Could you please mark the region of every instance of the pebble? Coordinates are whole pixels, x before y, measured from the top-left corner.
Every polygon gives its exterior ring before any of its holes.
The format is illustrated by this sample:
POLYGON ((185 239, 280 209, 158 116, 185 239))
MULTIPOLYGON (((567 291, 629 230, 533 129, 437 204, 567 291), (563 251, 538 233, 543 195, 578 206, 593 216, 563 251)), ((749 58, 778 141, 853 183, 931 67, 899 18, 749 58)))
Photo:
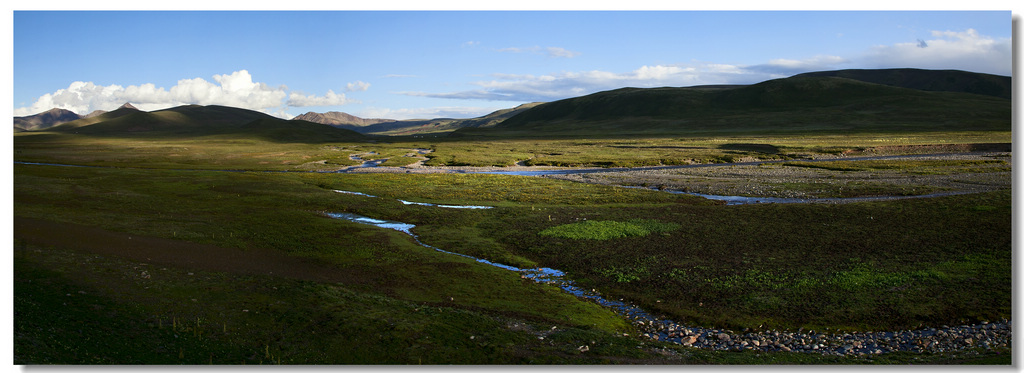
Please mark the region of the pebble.
POLYGON ((658 319, 647 315, 631 315, 633 322, 641 331, 640 336, 671 342, 686 346, 718 350, 794 351, 830 355, 855 355, 880 354, 898 351, 929 353, 956 351, 981 347, 986 349, 1003 348, 1009 347, 1012 336, 1012 321, 984 322, 974 325, 962 325, 957 327, 925 328, 917 330, 903 330, 891 332, 826 333, 813 331, 788 332, 774 330, 740 333, 724 330, 682 326, 669 320, 658 319))

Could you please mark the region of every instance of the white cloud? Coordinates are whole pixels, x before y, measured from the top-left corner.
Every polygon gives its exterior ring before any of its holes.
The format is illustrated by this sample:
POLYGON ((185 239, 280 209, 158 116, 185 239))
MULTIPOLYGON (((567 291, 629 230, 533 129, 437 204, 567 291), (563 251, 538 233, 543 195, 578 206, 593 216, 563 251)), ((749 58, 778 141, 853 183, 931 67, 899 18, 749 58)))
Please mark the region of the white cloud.
POLYGON ((733 65, 715 64, 693 64, 691 65, 664 65, 642 66, 632 71, 619 73, 598 70, 541 75, 517 74, 492 74, 492 80, 472 82, 482 89, 448 93, 406 92, 399 93, 411 96, 440 98, 527 102, 532 101, 548 101, 583 95, 605 90, 629 87, 687 86, 710 84, 747 84, 770 78, 770 74, 750 70, 733 65))
POLYGON ((931 31, 932 39, 909 42, 883 46, 877 46, 868 51, 863 58, 864 68, 908 67, 930 69, 954 69, 1010 76, 1012 69, 1012 48, 1010 39, 997 39, 979 34, 974 28, 963 31, 931 31))
MULTIPOLYGON (((858 68, 895 68, 956 69, 1010 76, 1012 59, 1010 40, 987 37, 972 29, 964 31, 932 31, 932 39, 875 47, 858 56, 819 55, 803 59, 777 58, 758 65, 739 65, 704 62, 693 62, 685 64, 645 65, 628 72, 590 71, 565 72, 541 75, 496 73, 491 75, 491 80, 470 82, 479 89, 443 93, 421 92, 399 92, 406 95, 422 97, 525 102, 534 101, 550 101, 625 87, 687 86, 717 84, 750 84, 772 79, 782 78, 805 72, 858 68)), ((543 53, 542 47, 528 48, 506 48, 498 51, 520 53, 524 52, 543 53)))
POLYGON ((355 81, 357 82, 353 82, 347 83, 346 88, 347 91, 367 91, 371 84, 360 81, 355 81))
POLYGON ((309 95, 309 96, 293 92, 290 94, 287 102, 287 106, 296 107, 321 106, 338 106, 356 102, 349 99, 343 94, 338 94, 329 89, 326 95, 322 96, 309 95))
POLYGON ((497 49, 498 52, 517 53, 526 53, 543 54, 555 58, 572 58, 580 55, 581 52, 571 51, 561 47, 543 47, 535 46, 526 48, 512 47, 497 49))
POLYGON ((771 73, 788 75, 812 71, 817 71, 837 68, 838 66, 850 61, 838 56, 821 55, 806 59, 800 60, 779 58, 770 60, 767 64, 745 67, 751 70, 773 72, 771 73))
MULTIPOLYGON (((241 70, 228 74, 213 76, 213 83, 201 78, 181 79, 170 90, 149 83, 124 87, 119 85, 100 86, 90 82, 73 81, 67 88, 43 95, 29 106, 15 109, 14 116, 23 116, 35 114, 54 108, 61 108, 84 115, 96 110, 112 110, 127 102, 144 111, 151 111, 189 104, 231 106, 269 113, 288 118, 287 114, 282 115, 286 106, 337 106, 355 102, 343 95, 329 91, 325 96, 305 95, 288 91, 286 86, 272 87, 264 83, 254 82, 248 70, 241 70)), ((350 84, 346 88, 365 91, 369 84, 358 81, 350 84)))
POLYGON ((580 55, 580 52, 571 51, 560 47, 546 47, 545 50, 546 54, 550 57, 572 58, 580 55))

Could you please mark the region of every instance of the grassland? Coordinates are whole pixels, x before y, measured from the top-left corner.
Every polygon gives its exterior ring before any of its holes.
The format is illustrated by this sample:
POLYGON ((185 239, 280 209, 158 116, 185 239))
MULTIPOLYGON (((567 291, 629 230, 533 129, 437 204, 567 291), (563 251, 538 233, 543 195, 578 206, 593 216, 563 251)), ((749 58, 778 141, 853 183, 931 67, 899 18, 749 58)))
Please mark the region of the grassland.
POLYGON ((538 166, 595 167, 627 167, 732 162, 748 159, 779 160, 841 154, 912 154, 924 152, 960 152, 1000 144, 1007 148, 1011 138, 1010 131, 946 131, 942 132, 902 133, 877 132, 831 135, 822 133, 790 136, 702 135, 663 138, 631 137, 576 139, 549 139, 481 140, 450 138, 370 138, 366 140, 340 143, 278 143, 250 137, 215 135, 188 138, 144 137, 123 138, 87 136, 55 132, 21 133, 16 136, 15 159, 19 161, 121 167, 262 170, 286 171, 293 170, 333 170, 362 163, 349 159, 349 155, 375 152, 377 159, 387 158, 396 165, 413 163, 415 158, 404 156, 418 149, 430 149, 426 166, 512 166, 517 164, 538 166))
MULTIPOLYGON (((1010 318, 1011 310, 1011 191, 927 199, 843 205, 771 205, 728 207, 690 196, 532 177, 446 174, 337 174, 275 171, 331 170, 357 164, 348 155, 375 152, 383 158, 403 157, 414 149, 431 149, 429 164, 487 166, 517 164, 624 166, 730 161, 747 158, 778 159, 848 152, 918 152, 923 145, 1009 143, 1009 132, 944 132, 894 136, 886 133, 781 137, 734 136, 541 140, 399 139, 337 143, 282 143, 218 136, 191 139, 91 137, 66 133, 22 133, 15 136, 16 161, 110 166, 96 169, 15 164, 15 364, 257 364, 730 363, 1010 363, 1006 350, 843 358, 791 353, 713 352, 636 339, 633 327, 606 309, 504 271, 419 246, 407 235, 325 217, 322 212, 346 212, 415 224, 420 239, 439 248, 518 266, 543 266, 564 270, 581 286, 633 302, 653 312, 685 323, 735 329, 892 330, 1010 318), (587 221, 629 222, 637 219, 657 220, 662 228, 637 235, 598 241, 543 235, 545 230, 587 221), (456 210, 402 204, 395 200, 496 206, 488 210, 456 210), (345 189, 387 198, 371 198, 332 192, 345 189), (168 247, 160 257, 142 247, 168 247), (151 245, 132 246, 129 237, 151 245)), ((902 162, 900 172, 949 170, 902 162)), ((1009 167, 996 163, 956 167, 1009 167)))

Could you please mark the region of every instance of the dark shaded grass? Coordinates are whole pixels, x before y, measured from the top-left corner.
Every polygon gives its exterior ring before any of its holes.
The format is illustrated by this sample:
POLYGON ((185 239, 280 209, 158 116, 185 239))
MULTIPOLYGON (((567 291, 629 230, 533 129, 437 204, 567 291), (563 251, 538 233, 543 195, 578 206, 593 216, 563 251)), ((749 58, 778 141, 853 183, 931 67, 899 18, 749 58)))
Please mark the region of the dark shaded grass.
POLYGON ((979 352, 971 351, 942 355, 897 353, 865 358, 792 353, 715 352, 623 337, 596 330, 563 326, 553 330, 547 323, 502 317, 454 307, 409 302, 353 291, 340 286, 312 283, 265 276, 241 276, 171 267, 150 266, 152 279, 140 278, 139 263, 51 248, 20 245, 15 255, 14 291, 14 363, 20 365, 61 364, 81 365, 130 364, 190 365, 349 364, 839 364, 1010 364, 1010 351, 979 352), (590 348, 584 353, 579 350, 580 345, 590 348))
POLYGON ((515 273, 478 264, 469 259, 439 253, 418 245, 403 233, 327 218, 322 212, 350 212, 398 220, 443 222, 448 218, 416 213, 425 210, 408 207, 394 200, 345 195, 318 187, 305 175, 102 169, 69 169, 57 167, 17 166, 15 212, 22 216, 95 226, 115 231, 215 245, 228 248, 274 250, 358 274, 347 283, 373 293, 392 295, 410 301, 440 302, 455 297, 460 305, 541 318, 556 315, 554 320, 615 330, 626 327, 611 312, 578 300, 554 287, 525 284, 515 273))
MULTIPOLYGON (((431 261, 405 236, 316 216, 317 211, 353 212, 375 217, 415 223, 422 240, 442 248, 518 264, 534 263, 567 271, 581 286, 598 288, 610 297, 627 297, 646 308, 684 322, 733 328, 829 328, 882 330, 1009 317, 1010 192, 909 201, 831 206, 814 205, 702 206, 693 200, 644 191, 544 181, 564 189, 522 189, 538 179, 490 176, 421 178, 417 175, 303 175, 55 168, 15 166, 16 214, 97 225, 109 229, 242 248, 258 246, 378 274, 378 285, 337 288, 364 303, 381 296, 408 305, 428 305, 476 313, 485 319, 498 315, 566 325, 594 338, 617 326, 600 314, 535 287, 504 298, 493 295, 516 288, 480 280, 487 273, 456 261, 431 261), (639 238, 612 239, 598 245, 537 236, 542 229, 585 219, 627 221, 638 217, 678 224, 680 228, 639 238), (496 202, 500 209, 468 211, 401 205, 389 195, 406 199, 445 203, 496 202), (390 198, 371 198, 333 193, 332 189, 350 188, 390 198), (517 195, 520 202, 507 202, 508 195, 517 195), (449 285, 435 286, 442 277, 449 285), (595 330, 584 328, 597 321, 595 330)), ((359 317, 325 315, 323 325, 343 324, 337 335, 357 335, 359 342, 336 348, 344 353, 322 357, 279 351, 234 339, 203 351, 246 347, 234 356, 293 357, 293 361, 384 362, 415 346, 400 343, 413 337, 393 331, 374 341, 384 324, 357 325, 359 317)), ((530 348, 488 353, 515 357, 482 361, 472 355, 448 354, 441 344, 421 344, 427 361, 602 362, 634 362, 656 356, 649 350, 613 349, 599 359, 576 360, 576 346, 536 344, 530 336, 530 348)), ((281 346, 310 346, 311 351, 328 351, 332 339, 301 341, 264 331, 308 322, 283 304, 261 310, 284 324, 265 323, 245 328, 252 341, 276 341, 281 346)), ((274 302, 324 304, 320 290, 308 300, 267 291, 268 280, 255 291, 223 285, 235 281, 223 276, 212 279, 203 286, 239 296, 220 308, 274 302)), ((756 362, 867 362, 798 355, 705 353, 686 350, 679 362, 727 363, 756 362)), ((127 308, 116 312, 83 316, 90 325, 114 317, 129 320, 98 335, 116 335, 118 328, 137 327, 155 307, 137 314, 127 308)), ((458 317, 443 319, 426 336, 465 336, 458 317)), ((158 291, 151 300, 173 295, 185 305, 205 288, 158 291)), ((367 315, 390 314, 392 305, 355 307, 367 315)), ((911 357, 897 354, 874 362, 915 362, 911 357)), ((945 355, 924 357, 924 361, 970 361, 945 355)), ((179 312, 182 319, 190 319, 208 308, 202 307, 179 312)), ((137 302, 145 297, 110 297, 109 302, 137 302)), ((395 314, 399 324, 416 318, 406 311, 395 314)), ((51 316, 37 315, 36 329, 51 316)), ((57 324, 76 325, 80 321, 60 319, 57 324)), ((319 333, 319 328, 307 326, 296 329, 319 333)), ((61 337, 66 344, 82 333, 61 337)), ((57 294, 49 288, 29 292, 57 294)), ((102 347, 80 344, 92 352, 102 347)), ((42 352, 43 356, 56 356, 62 352, 42 352)))
POLYGON ((497 240, 543 265, 567 270, 584 286, 600 288, 613 296, 630 298, 677 321, 730 328, 799 328, 859 330, 887 330, 1010 318, 1011 252, 1009 191, 984 194, 909 201, 839 205, 769 205, 729 207, 677 206, 654 208, 564 208, 550 218, 522 213, 510 213, 484 228, 499 236, 497 240), (592 242, 546 237, 536 234, 550 227, 578 220, 617 220, 638 216, 651 216, 681 225, 680 230, 639 238, 634 237, 592 242))
POLYGON ((15 287, 15 364, 411 364, 483 364, 547 362, 598 362, 610 358, 642 359, 655 357, 648 353, 632 350, 633 342, 594 330, 564 328, 572 334, 604 343, 603 352, 590 355, 570 354, 576 346, 545 343, 532 333, 550 326, 448 306, 408 302, 349 290, 344 287, 263 276, 243 276, 159 266, 140 267, 152 273, 152 278, 139 277, 140 263, 33 246, 16 260, 15 287), (68 266, 75 260, 89 262, 87 267, 68 266), (553 360, 552 350, 565 354, 553 360), (514 330, 509 324, 523 325, 514 330))

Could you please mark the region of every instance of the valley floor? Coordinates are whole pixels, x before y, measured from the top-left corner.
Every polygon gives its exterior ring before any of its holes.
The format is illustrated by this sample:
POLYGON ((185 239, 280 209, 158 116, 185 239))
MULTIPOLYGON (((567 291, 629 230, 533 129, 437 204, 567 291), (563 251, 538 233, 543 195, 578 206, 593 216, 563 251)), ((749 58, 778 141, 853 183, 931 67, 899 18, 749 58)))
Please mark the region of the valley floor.
POLYGON ((884 157, 882 161, 872 156, 850 157, 817 157, 813 161, 825 161, 822 166, 798 161, 752 161, 737 163, 698 164, 687 166, 662 166, 621 169, 598 169, 540 166, 478 167, 464 166, 446 166, 434 167, 417 164, 405 167, 351 167, 342 171, 356 173, 487 173, 536 176, 605 185, 641 187, 678 192, 730 196, 801 198, 840 198, 874 196, 908 196, 938 193, 958 194, 987 192, 1011 187, 1011 154, 1007 152, 976 152, 884 157), (880 162, 899 159, 934 163, 939 165, 923 171, 919 168, 905 169, 885 163, 878 165, 858 166, 857 161, 880 162), (972 168, 973 172, 963 172, 965 167, 972 168))

